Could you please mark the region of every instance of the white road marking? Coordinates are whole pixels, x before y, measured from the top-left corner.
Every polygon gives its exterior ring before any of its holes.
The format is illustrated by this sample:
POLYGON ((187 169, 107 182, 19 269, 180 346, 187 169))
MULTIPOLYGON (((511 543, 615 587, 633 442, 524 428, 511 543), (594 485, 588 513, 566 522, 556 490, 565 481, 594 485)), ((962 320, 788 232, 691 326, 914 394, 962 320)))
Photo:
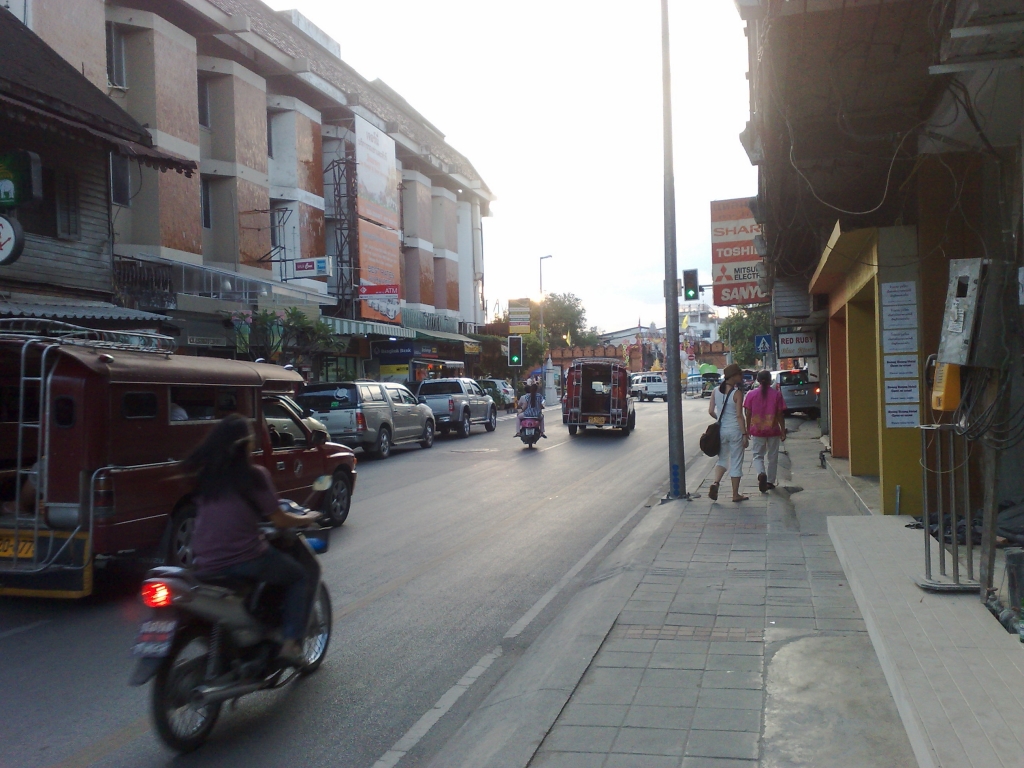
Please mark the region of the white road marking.
MULTIPOLYGON (((431 710, 426 713, 374 764, 373 768, 394 768, 408 752, 414 748, 430 730, 451 708, 457 701, 503 652, 500 644, 480 659, 459 681, 443 694, 431 710)), ((646 500, 639 504, 623 518, 596 544, 544 595, 506 632, 503 639, 512 639, 520 635, 541 612, 582 570, 634 516, 647 506, 646 500)))
POLYGON ((0 640, 28 631, 45 624, 49 622, 49 620, 41 620, 36 622, 9 630, 0 632, 0 640))

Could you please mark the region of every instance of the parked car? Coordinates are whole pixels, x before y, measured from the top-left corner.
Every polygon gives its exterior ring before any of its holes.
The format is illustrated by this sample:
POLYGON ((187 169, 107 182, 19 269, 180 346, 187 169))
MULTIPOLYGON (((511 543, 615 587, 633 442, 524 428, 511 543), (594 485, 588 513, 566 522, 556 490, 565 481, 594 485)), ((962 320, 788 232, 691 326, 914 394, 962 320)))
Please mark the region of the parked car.
POLYGON ((796 412, 801 412, 813 419, 820 418, 820 383, 811 380, 806 369, 794 369, 785 371, 772 371, 773 385, 782 393, 786 410, 786 415, 796 412))
POLYGON ((359 447, 379 458, 388 458, 393 446, 418 442, 424 449, 432 446, 435 433, 435 421, 430 408, 418 402, 409 389, 399 383, 364 381, 327 383, 307 385, 305 391, 295 399, 305 410, 323 422, 335 441, 353 448, 359 447))
POLYGON ((322 510, 334 524, 342 524, 348 516, 356 474, 356 459, 349 448, 329 442, 325 431, 311 431, 284 401, 303 382, 300 376, 279 366, 173 354, 173 340, 145 333, 84 330, 56 322, 0 321, 0 502, 0 594, 82 598, 92 592, 94 566, 112 559, 162 561, 179 566, 191 561, 191 536, 194 524, 193 480, 181 471, 181 463, 224 415, 238 413, 252 419, 256 438, 253 461, 267 468, 281 497, 322 510), (327 491, 314 490, 314 482, 326 474, 332 481, 327 491))
POLYGON ((476 381, 485 392, 490 395, 498 408, 503 408, 507 412, 515 408, 516 401, 515 391, 511 383, 506 380, 491 378, 476 379, 476 381))
POLYGON ((473 423, 482 423, 489 432, 496 428, 497 418, 496 405, 491 396, 486 394, 474 380, 466 378, 448 378, 444 379, 427 380, 420 383, 417 393, 417 399, 431 408, 437 427, 442 436, 454 429, 458 436, 464 438, 470 435, 473 423))
POLYGON ((634 374, 631 384, 630 391, 631 396, 635 397, 641 401, 660 398, 667 402, 668 396, 667 380, 663 374, 656 372, 646 372, 641 374, 634 374))

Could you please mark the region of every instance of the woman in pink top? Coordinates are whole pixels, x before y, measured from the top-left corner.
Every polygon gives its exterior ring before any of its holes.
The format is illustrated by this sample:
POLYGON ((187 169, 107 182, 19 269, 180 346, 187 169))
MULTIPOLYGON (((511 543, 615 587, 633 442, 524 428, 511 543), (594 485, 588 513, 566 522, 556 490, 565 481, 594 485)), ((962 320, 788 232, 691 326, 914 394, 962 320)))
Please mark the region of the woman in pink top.
POLYGON ((744 409, 749 429, 754 467, 758 474, 759 489, 762 494, 774 488, 777 475, 778 454, 780 442, 786 440, 786 430, 784 422, 785 403, 781 392, 771 387, 771 372, 762 369, 757 376, 758 387, 747 393, 744 402, 744 409))

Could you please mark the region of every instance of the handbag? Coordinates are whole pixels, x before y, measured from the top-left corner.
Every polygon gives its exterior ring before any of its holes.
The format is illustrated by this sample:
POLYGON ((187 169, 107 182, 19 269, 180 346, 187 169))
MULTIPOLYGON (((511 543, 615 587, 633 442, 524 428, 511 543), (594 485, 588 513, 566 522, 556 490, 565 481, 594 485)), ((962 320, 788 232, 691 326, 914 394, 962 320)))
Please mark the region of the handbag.
MULTIPOLYGON (((719 456, 721 448, 720 427, 722 418, 726 409, 728 398, 732 393, 734 389, 730 389, 725 395, 726 399, 723 403, 722 409, 717 421, 708 426, 704 433, 699 440, 699 447, 704 454, 710 457, 715 457, 719 456)), ((714 397, 714 391, 711 396, 714 397)))

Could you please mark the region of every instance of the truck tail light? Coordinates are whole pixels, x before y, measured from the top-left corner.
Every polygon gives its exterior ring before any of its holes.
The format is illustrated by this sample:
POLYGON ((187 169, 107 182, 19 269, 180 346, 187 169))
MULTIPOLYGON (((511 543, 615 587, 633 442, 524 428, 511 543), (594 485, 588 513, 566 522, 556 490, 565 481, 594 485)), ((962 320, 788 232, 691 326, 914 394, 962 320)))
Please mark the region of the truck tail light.
POLYGON ((450 413, 454 412, 455 407, 455 403, 453 398, 449 396, 448 407, 450 413))
POLYGON ((818 395, 820 394, 820 385, 819 387, 815 387, 815 394, 818 395))
POLYGON ((93 491, 93 505, 94 509, 112 509, 114 506, 114 490, 112 477, 108 474, 100 474, 95 478, 93 491))
POLYGON ((168 584, 162 581, 147 581, 142 585, 141 594, 144 603, 147 607, 154 608, 161 608, 171 606, 173 596, 171 588, 168 584))
POLYGON ((365 432, 367 428, 365 416, 363 413, 359 412, 356 415, 356 426, 357 432, 365 432))

